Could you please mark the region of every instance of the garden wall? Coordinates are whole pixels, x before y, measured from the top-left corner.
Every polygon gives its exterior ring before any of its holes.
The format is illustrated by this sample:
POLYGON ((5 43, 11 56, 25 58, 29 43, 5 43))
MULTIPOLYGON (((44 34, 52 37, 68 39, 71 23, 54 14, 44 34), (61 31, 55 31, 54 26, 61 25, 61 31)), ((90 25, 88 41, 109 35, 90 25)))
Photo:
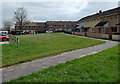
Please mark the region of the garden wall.
POLYGON ((112 35, 112 40, 116 40, 120 41, 120 35, 112 35))

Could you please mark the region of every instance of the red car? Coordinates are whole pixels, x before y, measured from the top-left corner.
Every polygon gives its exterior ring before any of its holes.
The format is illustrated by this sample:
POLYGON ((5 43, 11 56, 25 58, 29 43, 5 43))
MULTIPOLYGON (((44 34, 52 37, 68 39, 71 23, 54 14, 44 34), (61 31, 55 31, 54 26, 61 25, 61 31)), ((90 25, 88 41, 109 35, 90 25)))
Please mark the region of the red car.
POLYGON ((6 36, 0 36, 0 41, 9 41, 10 39, 10 37, 6 36))

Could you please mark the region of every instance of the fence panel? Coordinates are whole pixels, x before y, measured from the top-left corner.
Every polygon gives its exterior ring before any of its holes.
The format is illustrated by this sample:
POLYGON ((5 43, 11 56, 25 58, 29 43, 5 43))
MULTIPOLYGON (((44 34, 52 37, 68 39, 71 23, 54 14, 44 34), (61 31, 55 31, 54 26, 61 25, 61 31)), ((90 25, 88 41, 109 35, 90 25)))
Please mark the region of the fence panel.
POLYGON ((19 43, 19 38, 16 37, 11 34, 9 34, 10 39, 17 43, 19 43))

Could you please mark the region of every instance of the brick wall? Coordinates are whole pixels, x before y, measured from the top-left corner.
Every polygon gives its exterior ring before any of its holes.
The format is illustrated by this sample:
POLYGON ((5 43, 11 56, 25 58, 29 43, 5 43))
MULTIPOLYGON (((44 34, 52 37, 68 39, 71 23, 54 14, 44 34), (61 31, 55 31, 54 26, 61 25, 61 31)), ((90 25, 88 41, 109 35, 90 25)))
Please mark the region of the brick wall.
POLYGON ((74 34, 78 35, 85 36, 85 32, 75 32, 74 34))
MULTIPOLYGON (((42 31, 50 30, 57 31, 57 30, 60 31, 60 30, 63 31, 61 30, 67 31, 71 31, 76 28, 77 22, 78 21, 46 21, 48 22, 43 23, 45 22, 32 22, 24 26, 22 30, 29 30, 42 31)), ((18 24, 15 24, 15 30, 18 31, 19 31, 19 27, 18 24)))
POLYGON ((88 37, 101 38, 102 38, 102 33, 92 33, 88 32, 90 33, 87 32, 86 34, 88 37))

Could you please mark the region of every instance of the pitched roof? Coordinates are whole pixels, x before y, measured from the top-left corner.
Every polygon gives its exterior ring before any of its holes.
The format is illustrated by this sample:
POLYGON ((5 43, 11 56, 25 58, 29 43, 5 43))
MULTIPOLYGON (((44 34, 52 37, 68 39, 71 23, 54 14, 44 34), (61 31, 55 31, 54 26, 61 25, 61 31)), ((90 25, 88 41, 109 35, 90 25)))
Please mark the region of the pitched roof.
POLYGON ((50 24, 54 24, 57 25, 55 24, 59 25, 70 24, 77 24, 77 21, 48 21, 45 23, 50 24))
POLYGON ((119 13, 120 15, 120 7, 119 7, 109 10, 101 12, 101 11, 98 13, 85 17, 79 20, 80 21, 91 19, 92 19, 100 17, 104 17, 109 15, 118 14, 119 13))

